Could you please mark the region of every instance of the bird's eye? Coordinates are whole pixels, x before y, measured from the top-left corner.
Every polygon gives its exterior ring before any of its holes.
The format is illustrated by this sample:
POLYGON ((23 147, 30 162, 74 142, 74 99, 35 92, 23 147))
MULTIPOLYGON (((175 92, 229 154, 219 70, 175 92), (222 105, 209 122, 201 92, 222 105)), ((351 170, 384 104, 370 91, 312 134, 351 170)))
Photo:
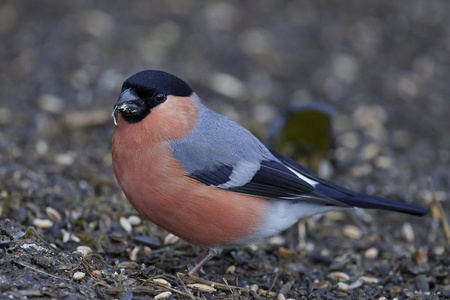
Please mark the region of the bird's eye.
POLYGON ((158 93, 154 95, 154 98, 156 102, 161 103, 165 101, 166 99, 166 95, 163 93, 158 93))

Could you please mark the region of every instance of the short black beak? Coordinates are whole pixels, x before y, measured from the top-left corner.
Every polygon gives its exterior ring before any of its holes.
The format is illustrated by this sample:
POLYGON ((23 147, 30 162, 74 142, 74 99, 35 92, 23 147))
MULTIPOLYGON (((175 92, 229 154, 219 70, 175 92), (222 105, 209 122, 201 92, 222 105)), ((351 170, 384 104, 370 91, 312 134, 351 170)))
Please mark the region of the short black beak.
POLYGON ((119 112, 125 116, 132 116, 140 113, 142 109, 142 100, 135 94, 133 90, 129 89, 125 89, 121 94, 118 101, 114 106, 113 113, 112 111, 112 116, 114 120, 114 124, 117 125, 118 123, 118 114, 119 112))

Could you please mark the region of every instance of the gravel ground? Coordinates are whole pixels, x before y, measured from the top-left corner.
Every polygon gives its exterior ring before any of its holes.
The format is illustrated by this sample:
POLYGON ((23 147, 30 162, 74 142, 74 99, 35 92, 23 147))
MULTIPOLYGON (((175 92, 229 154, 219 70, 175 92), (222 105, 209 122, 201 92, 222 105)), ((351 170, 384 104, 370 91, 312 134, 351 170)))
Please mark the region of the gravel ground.
POLYGON ((156 3, 144 1, 16 1, 0 3, 0 275, 0 299, 135 299, 167 296, 171 299, 264 299, 269 297, 306 299, 450 299, 450 239, 445 216, 450 217, 448 194, 450 183, 450 87, 448 83, 450 76, 450 3, 445 1, 245 1, 163 1, 156 3), (270 123, 291 103, 320 100, 334 107, 333 125, 336 167, 331 179, 350 188, 428 207, 432 213, 421 218, 387 212, 359 211, 332 213, 306 220, 284 234, 256 244, 229 249, 206 265, 198 277, 189 277, 184 272, 201 250, 173 237, 140 217, 127 202, 113 176, 110 152, 113 124, 110 114, 124 79, 142 69, 161 69, 177 75, 189 83, 209 107, 241 123, 265 141, 270 123))

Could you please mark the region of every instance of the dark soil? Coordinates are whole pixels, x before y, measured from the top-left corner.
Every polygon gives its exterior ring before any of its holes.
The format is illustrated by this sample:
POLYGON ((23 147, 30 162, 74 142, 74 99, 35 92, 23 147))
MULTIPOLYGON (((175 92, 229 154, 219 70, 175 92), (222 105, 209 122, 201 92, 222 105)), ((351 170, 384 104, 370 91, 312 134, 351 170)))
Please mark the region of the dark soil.
POLYGON ((130 299, 149 298, 170 291, 169 299, 263 299, 270 297, 304 299, 450 299, 450 247, 445 214, 449 219, 450 155, 450 54, 450 3, 445 1, 365 1, 361 2, 247 1, 222 2, 202 1, 16 1, 0 3, 0 299, 130 299), (336 112, 333 118, 336 166, 332 179, 349 188, 427 207, 432 213, 422 218, 388 212, 358 210, 310 218, 279 236, 256 244, 228 249, 205 266, 198 277, 188 277, 185 272, 202 250, 171 236, 147 220, 140 220, 121 192, 112 172, 110 151, 113 123, 110 115, 124 79, 142 69, 162 69, 185 79, 208 106, 236 120, 265 140, 270 121, 290 103, 308 100, 320 100, 333 106, 336 112), (213 284, 215 291, 203 290, 213 284))

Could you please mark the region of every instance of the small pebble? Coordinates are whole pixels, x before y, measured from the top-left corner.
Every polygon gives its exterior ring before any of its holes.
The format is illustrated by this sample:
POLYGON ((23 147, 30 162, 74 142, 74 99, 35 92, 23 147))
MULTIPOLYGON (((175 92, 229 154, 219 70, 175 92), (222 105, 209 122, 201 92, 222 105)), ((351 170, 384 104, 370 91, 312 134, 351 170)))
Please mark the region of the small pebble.
POLYGON ((33 220, 33 225, 40 228, 45 229, 52 227, 54 225, 52 221, 48 219, 40 219, 38 218, 33 220))
POLYGON ((277 300, 286 300, 285 296, 282 294, 278 294, 277 296, 277 300))
POLYGON ((61 221, 62 218, 61 217, 60 213, 58 211, 51 207, 47 207, 46 209, 46 213, 49 218, 54 221, 57 222, 61 221))
POLYGON ((127 233, 131 233, 132 231, 132 226, 128 219, 124 217, 120 217, 120 223, 122 227, 127 233))
POLYGON ((141 224, 141 218, 137 216, 132 216, 128 217, 128 222, 133 226, 135 226, 141 224))
POLYGON ((379 251, 377 248, 373 247, 368 249, 364 252, 364 257, 370 259, 374 259, 378 257, 379 251))
POLYGON ((330 278, 337 281, 348 281, 350 278, 350 276, 343 272, 333 272, 328 275, 329 279, 330 278))
POLYGON ((426 276, 423 274, 416 276, 416 283, 418 290, 422 292, 422 293, 429 292, 429 283, 426 276))
POLYGON ((81 272, 75 272, 73 276, 73 279, 76 280, 81 280, 85 277, 85 273, 81 272))
POLYGON ((204 292, 209 293, 217 291, 216 289, 211 286, 203 284, 188 284, 187 286, 193 289, 196 289, 200 291, 200 292, 204 292))
POLYGON ((11 113, 8 109, 4 108, 0 108, 0 125, 4 125, 10 123, 12 120, 11 113))
POLYGON ((10 238, 6 236, 0 235, 0 247, 4 247, 8 246, 11 242, 11 239, 10 238))
POLYGON ((356 226, 352 225, 347 225, 345 226, 344 227, 343 232, 345 236, 353 240, 355 240, 361 238, 362 234, 361 230, 356 226))
POLYGON ((154 282, 160 285, 168 287, 171 287, 171 285, 167 280, 160 278, 155 278, 157 279, 153 279, 153 283, 154 282))
POLYGON ((161 247, 161 243, 160 242, 156 237, 144 236, 132 236, 132 240, 139 243, 149 246, 153 248, 157 248, 161 247))
POLYGON ((179 237, 176 236, 170 233, 165 237, 164 241, 164 245, 171 245, 175 243, 179 240, 179 237))
POLYGON ((410 223, 406 222, 408 223, 404 223, 402 227, 402 234, 405 240, 410 243, 414 242, 415 237, 413 229, 410 223))
POLYGON ((155 300, 165 299, 171 296, 173 294, 169 291, 165 291, 167 292, 163 292, 159 294, 154 297, 155 300))

